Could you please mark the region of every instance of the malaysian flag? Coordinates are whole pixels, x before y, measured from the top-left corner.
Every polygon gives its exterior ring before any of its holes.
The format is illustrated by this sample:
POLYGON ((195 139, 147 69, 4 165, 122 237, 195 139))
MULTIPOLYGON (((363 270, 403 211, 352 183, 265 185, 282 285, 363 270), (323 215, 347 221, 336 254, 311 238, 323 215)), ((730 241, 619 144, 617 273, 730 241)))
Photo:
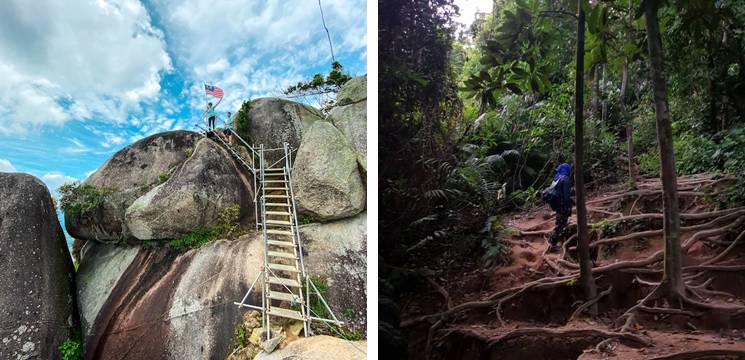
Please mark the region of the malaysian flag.
POLYGON ((218 98, 223 98, 224 94, 223 90, 220 88, 216 86, 208 85, 205 84, 205 89, 206 95, 209 95, 218 98))

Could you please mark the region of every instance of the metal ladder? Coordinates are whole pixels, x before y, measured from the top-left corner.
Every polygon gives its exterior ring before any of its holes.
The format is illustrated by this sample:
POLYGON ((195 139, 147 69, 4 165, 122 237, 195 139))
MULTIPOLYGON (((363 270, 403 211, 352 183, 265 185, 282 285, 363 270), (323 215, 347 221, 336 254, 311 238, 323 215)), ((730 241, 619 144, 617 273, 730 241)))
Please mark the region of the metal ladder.
POLYGON ((305 337, 311 335, 310 322, 314 320, 334 324, 338 326, 343 324, 335 315, 305 270, 292 183, 292 168, 291 155, 293 151, 287 142, 282 148, 264 149, 263 144, 259 145, 257 149, 251 146, 233 130, 232 135, 250 150, 252 159, 247 161, 229 144, 217 134, 213 136, 236 157, 254 176, 256 227, 262 231, 264 242, 264 264, 263 269, 251 285, 241 301, 233 304, 262 312, 262 320, 267 340, 271 338, 271 319, 276 317, 303 321, 305 337), (245 303, 259 280, 261 280, 262 296, 262 306, 245 303), (311 296, 316 296, 332 319, 323 318, 311 308, 311 296), (278 160, 267 166, 265 160, 268 153, 282 155, 278 160))

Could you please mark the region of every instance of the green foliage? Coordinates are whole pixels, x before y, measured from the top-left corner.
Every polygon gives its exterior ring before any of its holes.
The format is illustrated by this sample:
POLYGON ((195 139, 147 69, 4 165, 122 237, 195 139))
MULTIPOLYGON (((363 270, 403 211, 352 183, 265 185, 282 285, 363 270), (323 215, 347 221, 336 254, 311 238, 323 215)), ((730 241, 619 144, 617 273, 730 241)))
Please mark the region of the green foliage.
POLYGON ((345 308, 342 312, 343 315, 348 318, 352 318, 355 317, 354 311, 353 310, 349 308, 345 308))
POLYGON ((58 191, 60 195, 59 202, 61 208, 66 215, 87 216, 98 210, 103 203, 105 196, 114 192, 113 189, 100 188, 87 184, 82 184, 79 182, 67 183, 59 187, 58 191))
POLYGON ((605 218, 597 222, 591 224, 591 229, 596 232, 598 232, 600 237, 604 237, 609 236, 614 234, 618 231, 618 227, 619 223, 614 221, 610 221, 605 218))
POLYGON ((282 92, 286 95, 303 95, 323 93, 334 93, 338 92, 342 85, 351 79, 351 77, 343 71, 343 66, 338 62, 332 62, 332 68, 328 75, 325 77, 321 74, 315 74, 311 80, 303 82, 299 82, 295 85, 291 85, 282 92))
MULTIPOLYGON (((233 205, 224 209, 218 217, 218 224, 212 227, 206 228, 198 228, 190 233, 171 240, 166 243, 178 250, 185 250, 191 248, 197 248, 219 238, 229 238, 235 236, 239 233, 240 227, 238 221, 240 217, 240 205, 233 205)), ((149 245, 155 244, 151 242, 149 245)))
POLYGON ((248 100, 243 102, 239 110, 235 115, 235 124, 237 132, 245 139, 247 139, 246 135, 247 135, 250 122, 249 113, 251 109, 251 104, 250 100, 248 100))
POLYGON ((328 289, 328 283, 326 278, 317 276, 313 276, 309 279, 315 286, 318 292, 316 293, 312 288, 311 290, 310 303, 311 315, 323 318, 331 317, 318 295, 323 296, 325 295, 328 289))
POLYGON ((303 213, 299 214, 298 215, 298 223, 301 225, 305 225, 318 222, 313 216, 306 214, 301 214, 303 213))
POLYGON ((355 341, 364 340, 365 338, 363 333, 355 331, 353 329, 342 327, 336 327, 342 337, 350 341, 355 341))
POLYGON ((185 250, 191 248, 197 248, 209 242, 218 238, 221 234, 220 228, 198 228, 190 233, 169 241, 168 244, 172 247, 178 250, 185 250))
POLYGON ((240 349, 245 348, 248 344, 249 343, 248 338, 248 333, 247 335, 245 328, 241 325, 243 324, 240 324, 235 328, 234 333, 234 338, 233 343, 236 349, 240 349))
POLYGON ((60 358, 63 360, 78 360, 83 358, 83 349, 80 335, 78 331, 75 331, 71 337, 66 339, 59 347, 58 349, 60 352, 60 358))
POLYGON ((171 175, 170 172, 165 172, 167 173, 162 173, 158 176, 155 184, 156 186, 165 183, 169 179, 171 175))
POLYGON ((641 174, 648 176, 659 176, 660 161, 659 156, 659 152, 654 149, 652 151, 641 154, 638 156, 639 168, 641 174))
POLYGON ((524 190, 517 190, 510 194, 512 200, 516 202, 520 206, 524 208, 530 208, 534 207, 540 203, 541 199, 540 195, 541 191, 537 189, 535 189, 531 186, 524 190))

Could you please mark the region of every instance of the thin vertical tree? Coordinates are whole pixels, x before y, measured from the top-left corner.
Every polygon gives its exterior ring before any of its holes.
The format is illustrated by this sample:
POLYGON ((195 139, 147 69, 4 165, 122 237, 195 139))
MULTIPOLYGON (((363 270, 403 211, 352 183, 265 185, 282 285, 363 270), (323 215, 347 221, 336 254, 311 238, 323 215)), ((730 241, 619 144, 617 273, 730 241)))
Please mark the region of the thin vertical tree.
POLYGON ((658 17, 659 0, 645 0, 643 4, 647 35, 650 75, 652 83, 656 122, 657 139, 660 156, 660 175, 662 186, 664 223, 663 227, 665 247, 664 254, 664 268, 663 277, 659 288, 662 295, 670 299, 677 299, 684 296, 685 285, 682 278, 682 259, 680 237, 680 227, 679 206, 670 117, 668 105, 666 84, 664 74, 663 50, 661 41, 658 17))
MULTIPOLYGON (((575 85, 575 170, 574 175, 575 181, 577 224, 577 248, 579 257, 580 273, 579 281, 585 293, 586 300, 590 301, 597 296, 596 284, 592 275, 592 263, 590 257, 587 218, 583 172, 584 150, 584 69, 585 13, 583 7, 582 0, 577 0, 577 7, 578 11, 577 24, 576 64, 575 85)), ((589 310, 592 316, 597 316, 597 307, 594 303, 589 310)))

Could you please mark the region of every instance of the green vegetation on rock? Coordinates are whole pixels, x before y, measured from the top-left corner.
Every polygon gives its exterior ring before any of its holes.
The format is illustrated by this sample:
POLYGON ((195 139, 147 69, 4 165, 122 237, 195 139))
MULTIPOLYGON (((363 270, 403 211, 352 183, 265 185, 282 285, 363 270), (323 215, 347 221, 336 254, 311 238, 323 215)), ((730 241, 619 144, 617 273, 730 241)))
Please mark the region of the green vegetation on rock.
POLYGON ((76 331, 71 337, 67 339, 59 346, 60 356, 61 360, 78 360, 83 358, 83 349, 81 340, 79 332, 76 331))
POLYGON ((75 215, 84 216, 89 215, 96 211, 103 203, 105 197, 115 191, 113 189, 101 188, 91 185, 78 182, 74 182, 65 184, 59 187, 58 191, 60 195, 59 200, 60 207, 66 215, 75 215))
MULTIPOLYGON (((233 238, 242 234, 239 223, 240 213, 240 205, 233 205, 224 209, 218 217, 218 224, 208 228, 199 228, 190 233, 167 242, 170 246, 179 250, 183 250, 191 248, 197 248, 211 241, 221 238, 233 238)), ((152 245, 152 242, 147 245, 152 245)))

